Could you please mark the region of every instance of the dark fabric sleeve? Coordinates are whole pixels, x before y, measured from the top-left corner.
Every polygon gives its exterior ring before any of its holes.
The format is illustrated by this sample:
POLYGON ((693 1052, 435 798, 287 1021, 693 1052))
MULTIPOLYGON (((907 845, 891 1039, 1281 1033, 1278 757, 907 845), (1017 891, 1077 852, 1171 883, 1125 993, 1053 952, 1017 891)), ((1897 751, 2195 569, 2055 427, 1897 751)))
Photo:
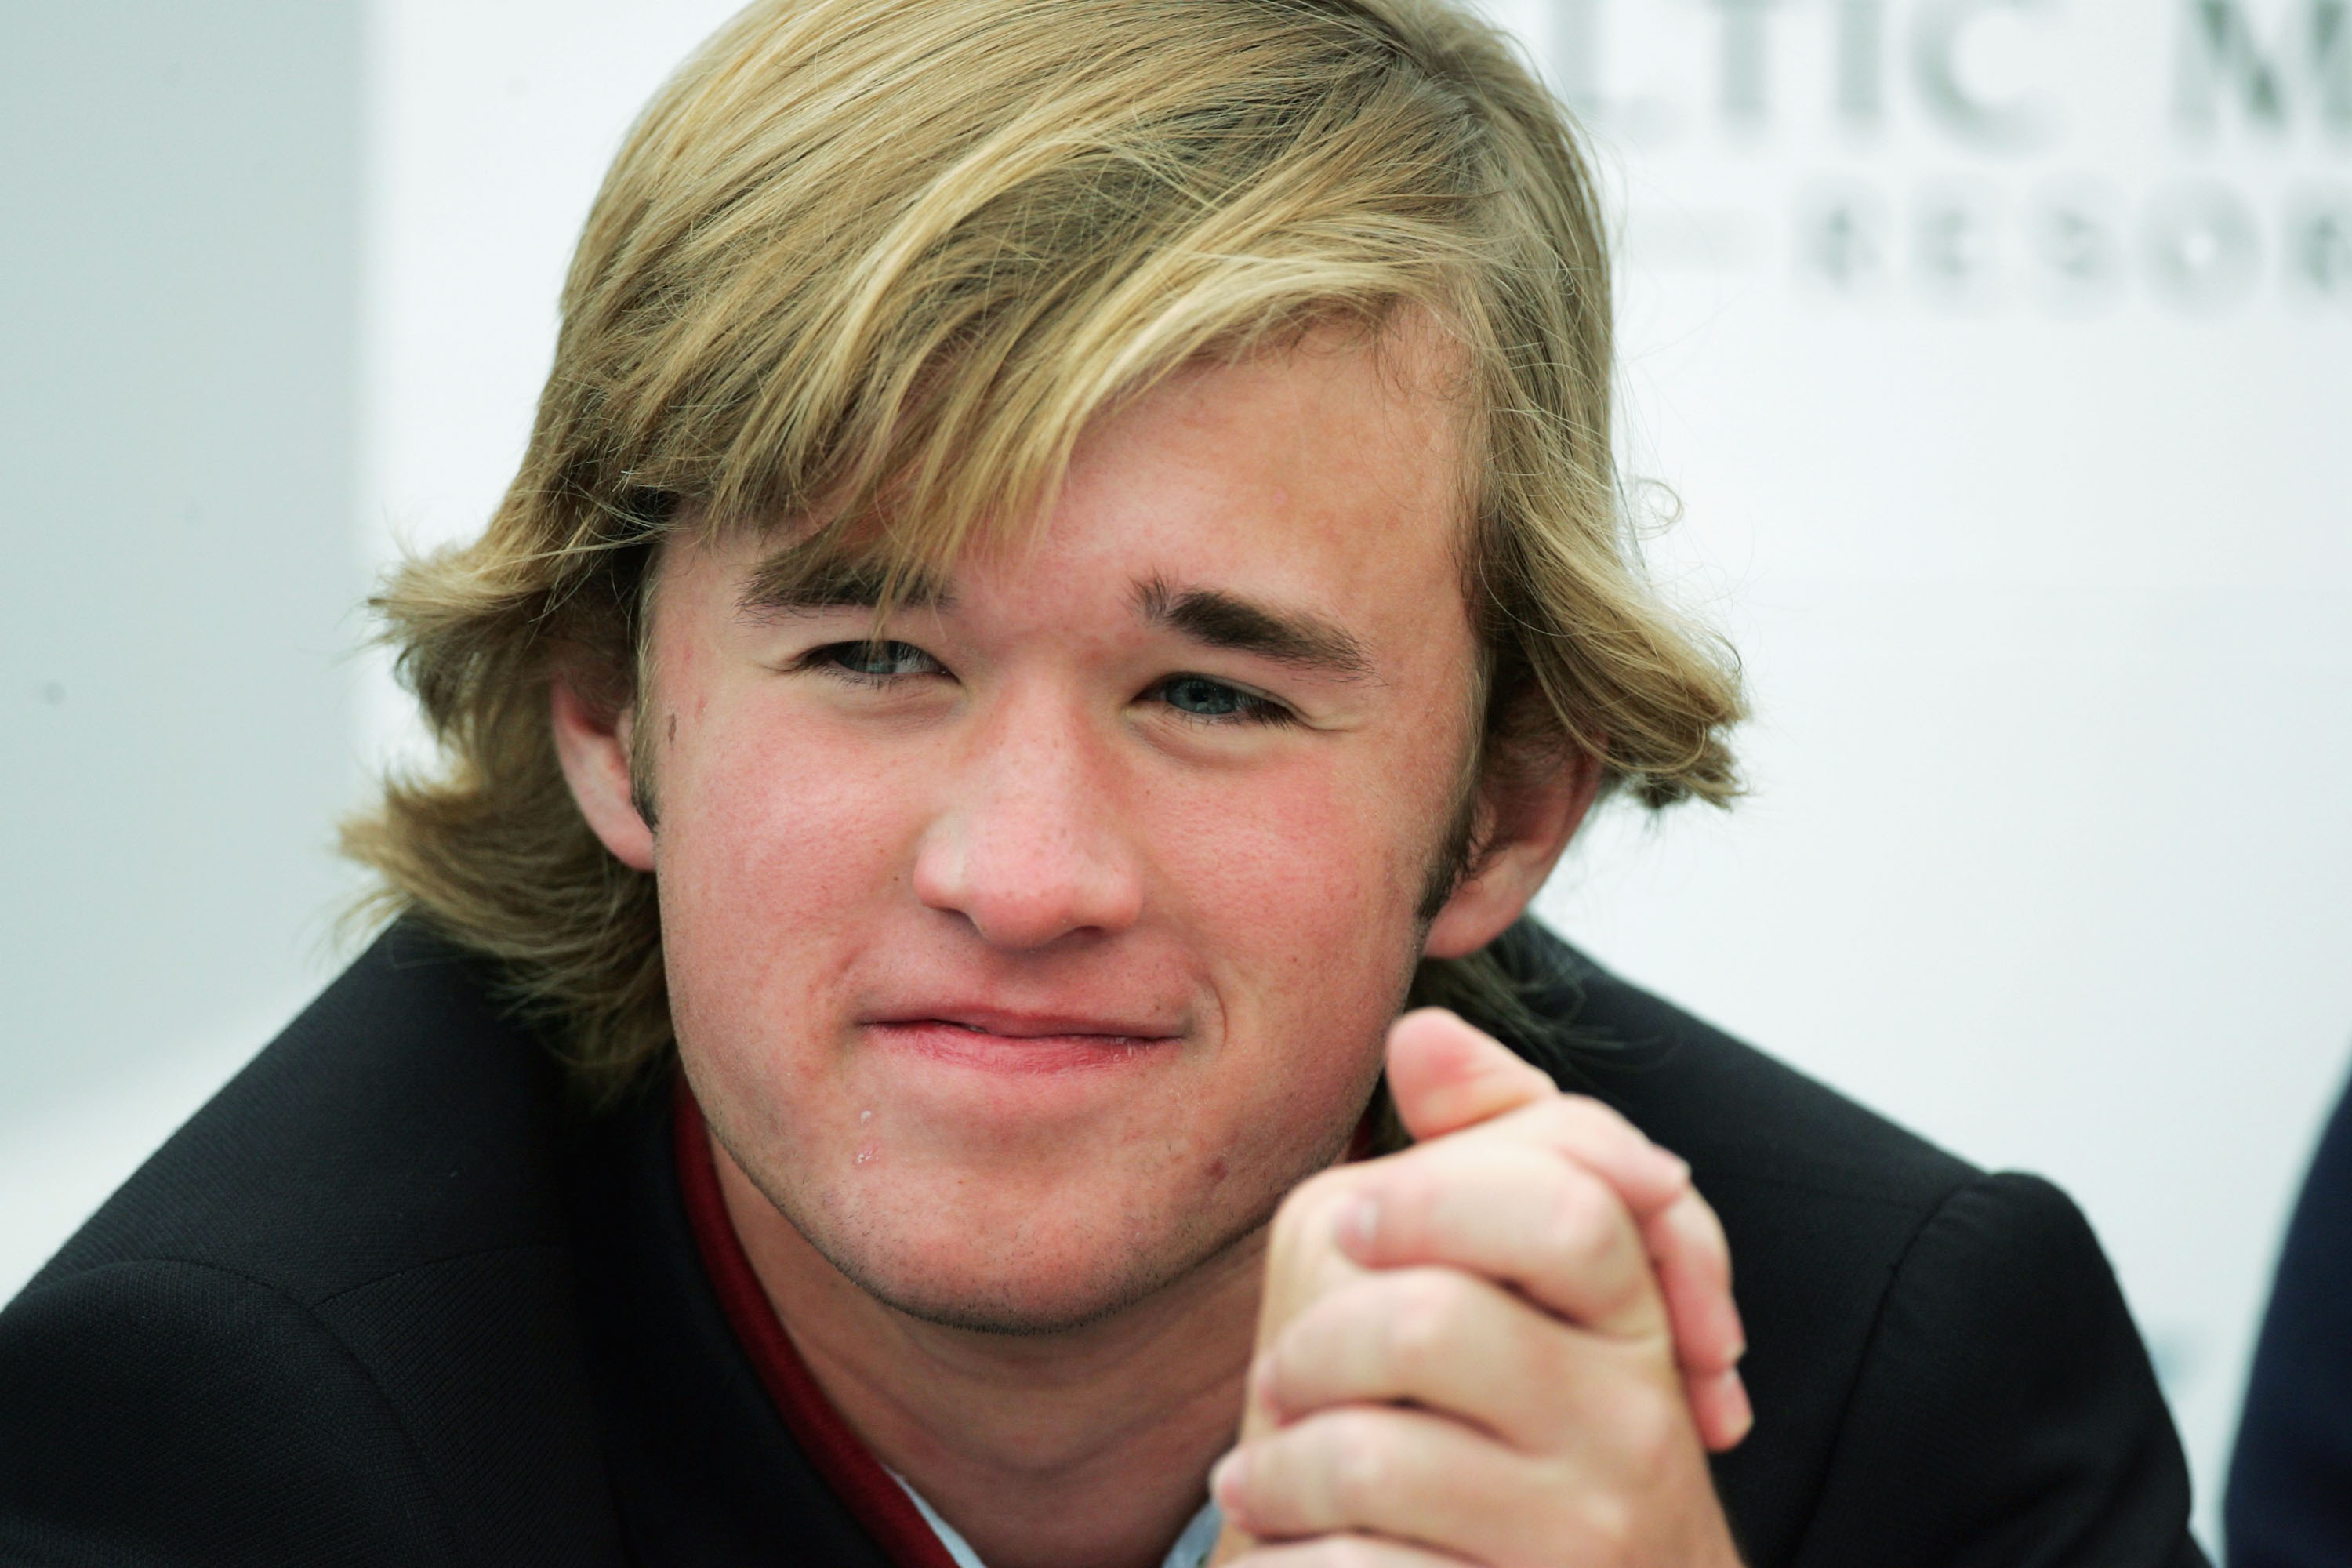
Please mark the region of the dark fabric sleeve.
POLYGON ((457 1562, 444 1510, 401 1424, 364 1368, 313 1314, 277 1291, 225 1270, 198 1264, 152 1260, 111 1264, 36 1284, 0 1314, 0 1562, 78 1568, 322 1565, 423 1568, 457 1562))
POLYGON ((2340 1100, 2318 1149, 2285 1239, 2253 1363, 2226 1500, 2227 1556, 2233 1568, 2335 1568, 2352 1561, 2352 1093, 2340 1100))
POLYGON ((2206 1560, 2187 1530, 2189 1499, 2185 1460, 2147 1356, 2106 1261, 2081 1213, 2053 1185, 2032 1177, 2002 1173, 1965 1183, 1925 1223, 1897 1266, 1840 1428, 1820 1503, 1795 1560, 1808 1568, 2200 1568, 2206 1560))

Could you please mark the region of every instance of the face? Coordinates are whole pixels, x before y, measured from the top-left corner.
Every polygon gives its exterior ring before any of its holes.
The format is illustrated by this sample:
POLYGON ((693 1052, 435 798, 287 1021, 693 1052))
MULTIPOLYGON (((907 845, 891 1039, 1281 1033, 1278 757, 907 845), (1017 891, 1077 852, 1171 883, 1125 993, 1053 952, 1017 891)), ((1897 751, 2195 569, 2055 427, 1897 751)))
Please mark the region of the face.
POLYGON ((615 853, 656 873, 671 1000, 683 1065, 721 1144, 819 1253, 879 1300, 931 1321, 1031 1331, 1091 1321, 1154 1294, 1255 1232, 1290 1185, 1340 1155, 1376 1082, 1383 1037, 1421 955, 1470 951, 1514 919, 1574 823, 1571 786, 1496 815, 1497 847, 1432 924, 1420 907, 1458 810, 1473 721, 1475 644, 1459 589, 1462 450, 1434 350, 1310 340, 1297 349, 1184 373, 1090 429, 1055 510, 1030 536, 982 548, 876 630, 872 605, 753 592, 778 536, 675 543, 658 564, 649 626, 652 677, 641 711, 604 725, 559 690, 557 733, 581 805, 615 853), (628 726, 653 768, 659 828, 649 831, 627 803, 628 726))

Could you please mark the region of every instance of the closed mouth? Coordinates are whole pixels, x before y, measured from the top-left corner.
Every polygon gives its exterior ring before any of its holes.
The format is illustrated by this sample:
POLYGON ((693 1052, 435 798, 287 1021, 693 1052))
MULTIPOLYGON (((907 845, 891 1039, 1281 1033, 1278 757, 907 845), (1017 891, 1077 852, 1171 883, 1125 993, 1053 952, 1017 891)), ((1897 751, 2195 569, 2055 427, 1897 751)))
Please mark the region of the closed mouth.
POLYGON ((961 1009, 950 1016, 920 1013, 867 1020, 864 1028, 879 1043, 961 1066, 1003 1072, 1056 1073, 1084 1068, 1111 1067, 1131 1061, 1179 1037, 1176 1033, 1128 1022, 1057 1016, 992 1015, 979 1018, 961 1009))

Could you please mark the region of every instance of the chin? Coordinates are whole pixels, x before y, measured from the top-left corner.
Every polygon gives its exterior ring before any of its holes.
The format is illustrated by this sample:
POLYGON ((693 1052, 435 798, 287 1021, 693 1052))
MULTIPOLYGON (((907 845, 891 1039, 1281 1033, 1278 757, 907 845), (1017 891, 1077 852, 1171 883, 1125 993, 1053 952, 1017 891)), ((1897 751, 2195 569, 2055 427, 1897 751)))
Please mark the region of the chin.
MULTIPOLYGON (((1222 1122, 1139 1132, 1061 1125, 1013 1137, 926 1126, 902 1111, 886 1121, 910 1124, 868 1162, 865 1148, 782 1139, 731 1158, 819 1259, 868 1299, 920 1321, 990 1334, 1036 1336, 1067 1332, 1225 1279, 1218 1265, 1256 1238, 1297 1183, 1341 1157, 1355 1122, 1351 1114, 1231 1128, 1222 1122)), ((1350 1106, 1352 1093, 1297 1097, 1350 1106)))
POLYGON ((787 1200, 776 1205, 817 1254, 866 1295, 920 1321, 1003 1335, 1063 1334, 1119 1314, 1196 1276, 1265 1227, 1292 1180, 1267 1180, 1247 1197, 1232 1191, 1220 1201, 1103 1201, 1102 1192, 1031 1192, 1011 1204, 940 1202, 940 1184, 927 1183, 887 1195, 869 1191, 865 1204, 819 1201, 813 1212, 787 1200))
POLYGON ((1141 1271, 1106 1279, 1097 1276, 997 1278, 957 1282, 935 1277, 863 1278, 850 1269, 844 1270, 862 1289, 893 1310, 921 1321, 975 1333, 1006 1336, 1048 1336, 1072 1332, 1117 1316, 1163 1289, 1175 1275, 1156 1276, 1141 1271))
POLYGON ((894 1310, 920 1321, 977 1332, 1008 1335, 1045 1335, 1071 1331, 1118 1315, 1162 1292, 1245 1242, 1269 1220, 1279 1193, 1244 1215, 1223 1218, 1208 1214, 1173 1222, 1155 1236, 1139 1237, 1133 1221, 1105 1215, 1093 1224, 992 1226, 982 1220, 902 1226, 874 1218, 827 1227, 794 1222, 820 1255, 864 1292, 894 1310))

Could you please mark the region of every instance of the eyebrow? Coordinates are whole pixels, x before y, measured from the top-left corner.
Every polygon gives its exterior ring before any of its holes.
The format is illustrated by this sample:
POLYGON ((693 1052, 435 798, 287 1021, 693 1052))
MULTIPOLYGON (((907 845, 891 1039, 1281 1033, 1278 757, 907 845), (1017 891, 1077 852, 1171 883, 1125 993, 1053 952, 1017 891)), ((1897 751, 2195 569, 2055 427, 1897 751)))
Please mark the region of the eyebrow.
POLYGON ((1308 612, 1271 607, 1229 593, 1210 589, 1178 590, 1162 578, 1155 577, 1136 584, 1136 605, 1148 623, 1167 627, 1204 646, 1251 654, 1310 672, 1353 679, 1370 677, 1374 666, 1363 644, 1346 629, 1308 612))
POLYGON ((747 611, 803 612, 840 608, 878 608, 887 592, 892 603, 945 609, 952 607, 953 596, 945 582, 917 565, 900 572, 894 584, 887 568, 877 560, 839 551, 795 545, 775 552, 758 563, 740 602, 747 611))
MULTIPOLYGON (((1374 669, 1363 642, 1344 628, 1310 612, 1272 606, 1217 589, 1178 589, 1160 575, 1137 582, 1133 602, 1146 623, 1170 629, 1195 643, 1266 658, 1305 671, 1346 679, 1365 679, 1374 669)), ((887 583, 887 568, 870 557, 833 550, 788 547, 767 557, 755 569, 740 604, 745 610, 786 613, 880 606, 887 583)), ((952 610, 955 597, 945 581, 918 565, 902 573, 891 596, 895 604, 952 610)))

